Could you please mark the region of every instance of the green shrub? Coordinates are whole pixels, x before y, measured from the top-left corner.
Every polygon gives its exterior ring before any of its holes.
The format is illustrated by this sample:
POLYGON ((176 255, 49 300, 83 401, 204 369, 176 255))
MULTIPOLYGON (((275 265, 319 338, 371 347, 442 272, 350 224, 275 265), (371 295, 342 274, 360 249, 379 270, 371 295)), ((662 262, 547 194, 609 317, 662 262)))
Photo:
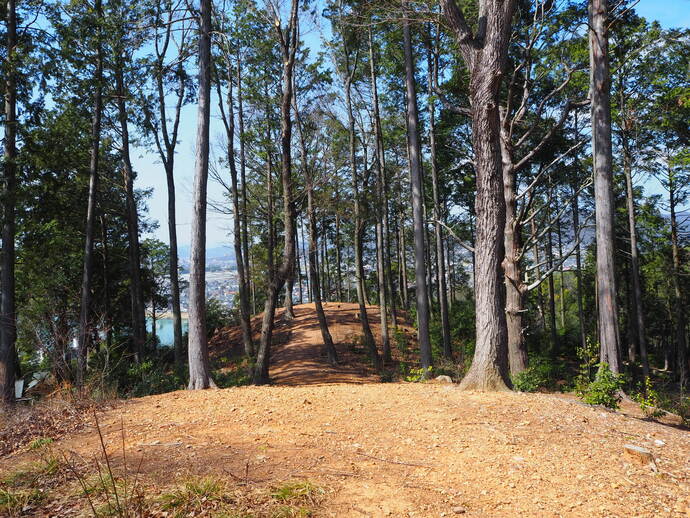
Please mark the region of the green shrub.
POLYGON ((641 391, 631 397, 639 404, 644 415, 649 419, 657 419, 663 416, 665 413, 662 409, 662 402, 659 393, 654 388, 649 377, 645 378, 644 386, 641 391))
POLYGON ((124 386, 128 387, 127 396, 139 397, 169 392, 180 389, 184 387, 184 381, 180 376, 173 372, 167 372, 162 366, 154 364, 150 359, 137 364, 133 364, 127 371, 128 383, 124 386))
POLYGON ((430 367, 426 368, 421 367, 419 368, 414 368, 410 369, 408 374, 404 377, 405 381, 410 382, 418 382, 426 380, 430 378, 434 367, 430 367))
POLYGON ((592 381, 583 389, 578 389, 578 395, 585 403, 593 405, 602 405, 608 408, 617 409, 622 398, 621 394, 624 383, 624 379, 622 375, 613 374, 610 369, 607 363, 600 363, 595 379, 592 381))
POLYGON ((557 365, 549 358, 540 356, 530 358, 528 369, 511 377, 514 389, 521 392, 535 392, 540 389, 544 388, 548 388, 554 385, 555 378, 559 370, 557 365))

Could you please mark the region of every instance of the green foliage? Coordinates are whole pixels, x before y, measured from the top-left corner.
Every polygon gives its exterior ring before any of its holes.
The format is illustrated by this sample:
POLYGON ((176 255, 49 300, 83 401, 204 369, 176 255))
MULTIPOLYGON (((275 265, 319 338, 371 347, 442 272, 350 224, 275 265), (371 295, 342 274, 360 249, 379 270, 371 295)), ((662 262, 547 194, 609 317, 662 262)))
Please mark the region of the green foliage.
POLYGON ((600 363, 595 379, 586 386, 585 390, 578 390, 578 395, 585 403, 593 405, 602 405, 608 408, 617 409, 622 398, 621 394, 624 384, 624 376, 612 373, 607 363, 600 363))
POLYGON ((42 449, 49 445, 53 444, 54 440, 48 437, 40 437, 31 441, 28 446, 28 450, 34 451, 42 449))
POLYGON ((132 365, 127 371, 128 380, 124 384, 129 396, 134 397, 164 393, 184 388, 185 384, 183 379, 177 374, 172 371, 164 369, 163 366, 156 364, 150 359, 137 364, 132 365))
POLYGON ((406 382, 419 382, 427 380, 431 377, 433 371, 433 367, 429 366, 431 367, 425 368, 421 367, 417 368, 411 368, 408 373, 404 378, 406 382))
POLYGON ((210 504, 230 503, 230 500, 225 483, 217 478, 209 477, 205 477, 200 479, 193 479, 188 481, 181 487, 177 488, 170 492, 161 495, 160 500, 163 505, 163 509, 171 511, 173 517, 178 517, 191 516, 203 512, 205 507, 210 504))
POLYGON ((631 397, 639 404, 642 411, 645 416, 650 419, 657 419, 663 416, 665 413, 662 409, 662 402, 659 393, 655 390, 649 377, 646 377, 644 383, 643 389, 631 397))
POLYGON ((212 378, 219 388, 226 388, 247 385, 251 382, 254 365, 253 359, 242 357, 239 361, 231 362, 227 359, 223 359, 224 368, 213 371, 212 378))
POLYGON ((553 359, 543 356, 536 356, 529 359, 529 365, 526 370, 511 377, 514 389, 521 392, 535 392, 539 390, 553 387, 555 381, 558 375, 562 370, 562 366, 558 365, 553 359))
POLYGON ((213 297, 206 300, 206 326, 207 336, 209 339, 214 335, 217 330, 234 324, 232 312, 229 307, 213 297))
POLYGON ((20 516, 24 515, 25 510, 39 503, 45 496, 42 492, 37 489, 27 490, 15 490, 0 487, 0 515, 10 517, 20 516))

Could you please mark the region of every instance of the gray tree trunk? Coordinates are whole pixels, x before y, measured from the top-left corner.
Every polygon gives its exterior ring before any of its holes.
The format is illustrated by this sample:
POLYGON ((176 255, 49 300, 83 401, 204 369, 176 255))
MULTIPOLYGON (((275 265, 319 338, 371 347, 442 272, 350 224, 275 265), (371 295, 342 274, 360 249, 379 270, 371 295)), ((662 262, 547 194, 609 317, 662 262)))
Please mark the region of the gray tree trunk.
POLYGON ((597 267, 597 290, 600 356, 601 362, 606 362, 613 373, 620 373, 620 345, 618 327, 618 310, 616 298, 615 264, 614 257, 614 211, 610 95, 610 76, 608 50, 608 11, 607 0, 589 0, 589 20, 590 76, 592 136, 596 221, 597 267))
POLYGON ((16 72, 17 54, 16 9, 15 0, 7 0, 6 23, 7 56, 6 60, 7 70, 4 97, 5 126, 4 131, 3 183, 2 204, 3 213, 2 236, 2 269, 0 275, 1 289, 0 314, 0 404, 13 404, 15 399, 16 355, 15 264, 15 236, 16 142, 17 125, 16 114, 16 72))
POLYGON ((383 352, 383 362, 388 364, 392 361, 388 325, 390 266, 387 237, 388 229, 387 215, 388 211, 385 173, 385 159, 380 119, 375 58, 374 54, 371 27, 368 32, 369 40, 370 75, 371 84, 377 163, 377 188, 378 206, 376 230, 377 246, 377 270, 379 291, 380 318, 383 352))
POLYGON ((115 75, 117 94, 118 119, 120 127, 122 160, 126 199, 128 245, 130 282, 131 316, 134 347, 140 362, 145 351, 146 336, 145 305, 143 289, 141 279, 141 262, 139 240, 139 229, 137 208, 134 192, 134 175, 130 155, 130 141, 129 137, 124 79, 124 60, 120 49, 115 59, 115 75))
POLYGON ((513 14, 515 10, 515 0, 479 0, 480 33, 474 36, 455 0, 442 0, 443 11, 452 29, 470 75, 469 91, 472 110, 472 134, 477 190, 475 207, 476 215, 475 268, 476 341, 474 358, 470 369, 460 385, 464 389, 491 390, 504 390, 510 387, 505 306, 504 273, 501 265, 504 255, 505 202, 503 192, 500 140, 499 104, 498 93, 506 61, 513 14))
POLYGON ((687 323, 683 296, 680 284, 681 266, 680 249, 678 241, 678 225, 676 211, 678 202, 677 197, 677 186, 672 169, 669 165, 668 174, 668 183, 671 229, 672 261, 673 270, 672 281, 673 290, 675 301, 675 323, 677 364, 678 378, 680 386, 681 394, 684 392, 687 381, 688 371, 686 329, 687 323))
MULTIPOLYGON (((99 37, 96 52, 96 66, 94 78, 94 86, 93 109, 91 127, 91 140, 88 195, 85 234, 85 238, 81 292, 81 301, 77 342, 78 356, 77 385, 81 387, 83 385, 86 368, 86 359, 92 330, 90 326, 90 316, 92 297, 93 267, 94 260, 93 254, 95 234, 97 193, 98 183, 102 109, 103 57, 102 45, 99 37)), ((103 17, 101 0, 95 0, 94 8, 101 23, 103 17)), ((101 29, 99 24, 98 30, 100 38, 101 29)))
POLYGON ((199 21, 199 79, 197 132, 195 158, 194 204, 191 228, 191 243, 189 289, 189 336, 188 343, 189 380, 188 389, 193 390, 215 387, 210 375, 210 370, 206 330, 206 307, 205 280, 207 189, 209 162, 209 138, 211 83, 211 20, 212 0, 202 0, 199 21))
POLYGON ((274 325, 274 318, 280 292, 294 267, 295 257, 295 213, 293 196, 291 148, 292 132, 291 107, 293 95, 293 79, 296 50, 299 44, 297 37, 298 11, 299 0, 292 0, 289 23, 286 29, 282 28, 280 21, 276 19, 276 27, 282 51, 283 67, 281 107, 281 179, 283 190, 283 200, 284 242, 282 263, 275 273, 270 283, 263 316, 261 338, 252 382, 257 385, 269 383, 270 352, 274 325))
POLYGON ((428 88, 429 102, 428 106, 429 112, 429 138, 432 180, 433 202, 434 230, 436 249, 437 279, 437 288, 441 320, 443 355, 448 359, 452 358, 450 324, 449 320, 445 262, 444 237, 441 222, 443 216, 441 210, 441 202, 439 194, 437 158, 436 152, 435 117, 435 106, 433 100, 434 93, 433 87, 438 81, 438 36, 437 34, 435 49, 429 51, 428 62, 428 88))
MULTIPOLYGON (((234 144, 235 131, 233 90, 230 59, 226 57, 226 66, 228 70, 227 87, 227 113, 223 109, 221 113, 226 131, 228 160, 231 179, 231 194, 233 213, 233 238, 234 250, 238 275, 238 283, 240 314, 240 324, 244 351, 246 356, 253 357, 254 351, 251 334, 251 328, 249 311, 248 284, 245 277, 246 272, 242 233, 242 215, 240 211, 240 205, 237 168, 234 144)), ((219 103, 222 103, 219 89, 219 103)))
POLYGON ((626 183, 626 198, 630 243, 632 288, 634 316, 636 323, 635 329, 636 333, 635 341, 639 350, 642 364, 644 379, 648 378, 650 373, 646 342, 646 331, 642 300, 641 279, 639 265, 639 253, 637 241, 636 221, 633 184, 631 167, 629 154, 627 149, 624 149, 624 171, 626 183))
POLYGON ((418 331, 418 341, 420 349, 421 368, 426 369, 431 367, 432 361, 429 331, 429 302, 426 273, 425 226, 422 186, 421 154, 418 130, 418 116, 414 72, 415 67, 412 49, 409 21, 405 18, 403 25, 406 96, 407 102, 407 139, 410 167, 414 234, 416 298, 418 331))

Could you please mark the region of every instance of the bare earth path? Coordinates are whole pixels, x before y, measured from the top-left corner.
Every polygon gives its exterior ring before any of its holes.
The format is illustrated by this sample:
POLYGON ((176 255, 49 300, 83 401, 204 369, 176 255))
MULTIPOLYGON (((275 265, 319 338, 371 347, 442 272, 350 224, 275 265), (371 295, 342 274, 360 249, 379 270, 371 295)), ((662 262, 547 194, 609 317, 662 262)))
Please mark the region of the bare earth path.
MULTIPOLYGON (((631 405, 621 414, 583 405, 569 396, 513 393, 490 394, 461 392, 455 385, 396 383, 362 383, 372 377, 344 366, 331 373, 313 353, 319 349, 314 328, 299 306, 290 341, 276 350, 274 368, 275 382, 285 385, 174 393, 125 401, 101 416, 102 430, 116 469, 122 465, 121 425, 126 432, 125 447, 130 467, 141 461, 142 480, 161 488, 183 482, 193 476, 214 475, 236 485, 245 480, 253 487, 265 487, 291 480, 309 480, 330 490, 316 517, 436 517, 463 516, 493 518, 508 517, 690 517, 690 432, 637 418, 631 405), (625 443, 649 448, 656 459, 657 470, 631 464, 622 451, 625 443), (355 383, 332 383, 341 378, 355 383), (306 385, 293 386, 299 377, 306 385)), ((99 450, 98 436, 93 428, 57 442, 56 448, 90 458, 99 450)), ((0 476, 35 458, 27 451, 0 459, 0 476)), ((48 506, 40 516, 76 516, 59 508, 48 506)))
MULTIPOLYGON (((322 337, 315 314, 314 304, 295 305, 294 309, 295 319, 288 324, 290 335, 288 341, 277 346, 271 356, 270 375, 273 383, 280 385, 304 385, 340 383, 363 383, 380 381, 362 362, 352 358, 353 354, 348 348, 353 339, 361 334, 359 321, 356 315, 357 305, 350 303, 325 303, 324 306, 330 331, 340 359, 338 366, 332 367, 326 361, 322 351, 322 337)), ((372 327, 378 330, 379 315, 377 307, 370 307, 368 312, 372 327)))

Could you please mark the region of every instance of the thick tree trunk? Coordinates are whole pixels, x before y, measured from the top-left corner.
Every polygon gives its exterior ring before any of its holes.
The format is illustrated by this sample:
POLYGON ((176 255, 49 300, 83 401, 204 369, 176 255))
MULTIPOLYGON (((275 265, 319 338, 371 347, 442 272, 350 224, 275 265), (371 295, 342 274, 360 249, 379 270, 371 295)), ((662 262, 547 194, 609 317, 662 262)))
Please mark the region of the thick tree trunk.
POLYGON ((282 262, 269 285, 269 291, 266 301, 262 326, 261 338, 252 382, 257 385, 269 383, 270 354, 275 312, 280 292, 294 267, 295 257, 295 212, 293 196, 292 163, 291 150, 292 130, 291 107, 293 95, 293 78, 296 50, 299 43, 297 39, 298 8, 299 0, 292 0, 290 19, 287 27, 284 31, 277 19, 276 28, 282 48, 283 66, 281 109, 281 179, 283 191, 283 203, 284 241, 282 262))
MULTIPOLYGON (((549 323, 551 342, 551 354, 555 357, 559 352, 558 331, 556 321, 555 294, 554 273, 551 271, 548 276, 549 318, 549 323)), ((549 271, 553 269, 553 255, 552 236, 550 232, 547 234, 546 251, 548 258, 548 265, 549 271)))
POLYGON ((209 141, 211 70, 211 0, 202 0, 199 21, 199 74, 198 109, 194 188, 194 204, 191 231, 191 245, 189 287, 189 341, 188 346, 189 380, 188 389, 193 390, 215 387, 210 375, 206 328, 205 266, 206 254, 206 226, 207 188, 209 161, 209 141))
POLYGON ((504 390, 509 387, 507 333, 505 307, 504 273, 501 265, 504 255, 505 202, 503 192, 498 101, 499 90, 505 66, 515 4, 515 0, 483 0, 479 2, 480 34, 474 37, 455 0, 442 0, 443 11, 451 26, 470 74, 469 92, 472 115, 472 134, 477 190, 475 205, 476 218, 475 267, 476 345, 472 365, 460 387, 465 389, 504 390))
POLYGON ((590 0, 589 9, 589 36, 590 58, 592 139, 596 219, 597 292, 600 351, 600 361, 608 364, 611 372, 620 373, 620 346, 618 328, 618 310, 616 298, 614 247, 614 211, 610 96, 610 76, 608 52, 608 11, 607 0, 590 0))
MULTIPOLYGON (((82 283, 81 290, 81 301, 77 342, 78 356, 77 384, 81 387, 83 385, 86 368, 86 361, 91 333, 90 320, 94 260, 93 255, 95 233, 97 193, 98 183, 102 109, 103 55, 102 45, 99 39, 96 51, 96 66, 94 80, 94 88, 93 109, 91 127, 91 141, 87 211, 86 217, 82 283)), ((103 17, 101 0, 95 0, 94 7, 100 23, 103 17)))
POLYGON ((2 207, 3 211, 2 236, 2 269, 0 273, 1 290, 0 311, 0 404, 13 404, 15 399, 15 379, 17 372, 15 343, 16 339, 15 278, 15 238, 16 144, 17 123, 16 116, 16 74, 17 56, 16 9, 15 0, 7 0, 6 23, 7 56, 6 61, 7 69, 4 104, 5 117, 4 140, 2 207))
POLYGON ((142 360, 145 349, 146 338, 145 305, 143 289, 141 278, 141 264, 139 240, 139 230, 138 215, 134 191, 134 175, 130 155, 130 144, 125 96, 126 96, 124 81, 124 60, 120 50, 116 58, 115 75, 117 94, 118 119, 121 133, 121 150, 126 199, 126 206, 130 283, 131 317, 134 349, 140 362, 142 360))
POLYGON ((407 114, 407 141, 410 165, 414 234, 416 298, 417 319, 421 366, 424 369, 430 369, 432 362, 431 349, 429 333, 429 303, 426 274, 425 247, 425 221, 423 203, 421 157, 418 129, 418 116, 414 72, 415 67, 412 48, 409 22, 406 18, 403 22, 404 49, 405 59, 407 114))
POLYGON ((446 279, 444 237, 441 222, 443 216, 441 212, 441 202, 439 193, 435 127, 435 106, 433 100, 434 92, 432 86, 438 82, 438 35, 434 52, 429 52, 428 61, 429 75, 428 79, 429 111, 429 138, 432 180, 434 227, 434 233, 436 245, 437 287, 441 322, 443 355, 448 359, 452 358, 451 340, 446 279))

